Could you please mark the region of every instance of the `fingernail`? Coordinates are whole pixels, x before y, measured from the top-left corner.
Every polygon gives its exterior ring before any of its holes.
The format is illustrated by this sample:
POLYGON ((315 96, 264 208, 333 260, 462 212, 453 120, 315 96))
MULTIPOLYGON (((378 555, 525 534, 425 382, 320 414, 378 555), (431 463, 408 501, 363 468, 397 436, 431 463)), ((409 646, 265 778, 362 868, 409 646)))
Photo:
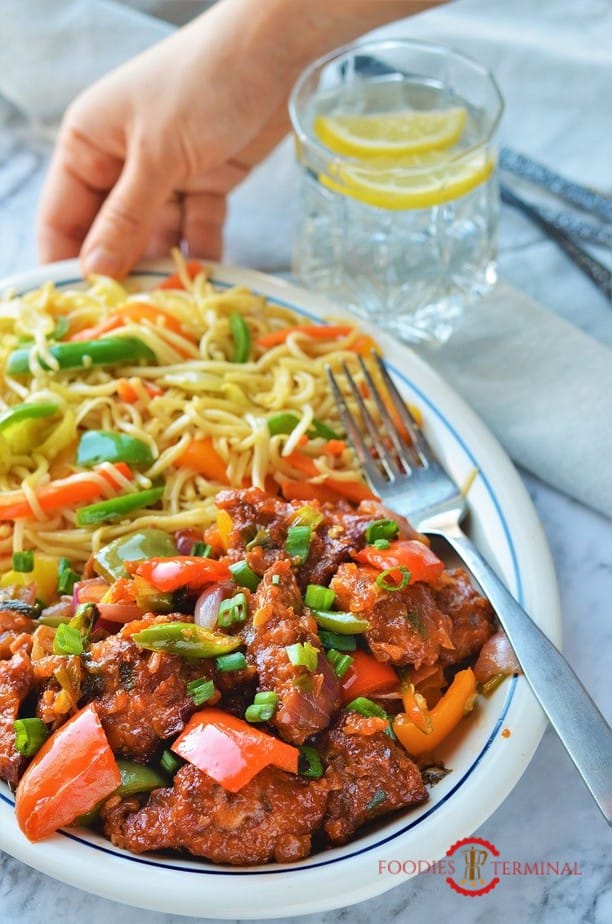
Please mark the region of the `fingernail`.
POLYGON ((118 254, 102 246, 95 247, 82 258, 84 274, 88 275, 93 273, 103 275, 114 277, 119 277, 121 270, 121 260, 118 254))

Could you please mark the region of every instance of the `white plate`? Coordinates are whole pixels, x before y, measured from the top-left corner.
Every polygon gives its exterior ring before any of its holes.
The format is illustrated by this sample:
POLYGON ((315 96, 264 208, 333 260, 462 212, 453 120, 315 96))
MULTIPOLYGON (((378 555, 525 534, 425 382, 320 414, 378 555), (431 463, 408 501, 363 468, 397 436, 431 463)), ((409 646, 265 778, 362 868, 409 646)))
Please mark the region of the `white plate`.
MULTIPOLYGON (((180 857, 128 855, 104 839, 76 828, 64 831, 35 846, 26 840, 15 823, 12 795, 4 784, 0 788, 0 847, 32 867, 81 889, 132 905, 163 912, 215 918, 270 918, 330 910, 370 898, 405 880, 406 876, 379 874, 379 861, 434 860, 444 856, 449 847, 481 825, 508 795, 526 769, 545 728, 544 718, 523 678, 515 678, 503 684, 489 700, 485 700, 446 747, 446 763, 454 771, 433 789, 425 806, 396 817, 346 846, 321 853, 296 864, 234 869, 180 857)), ((404 395, 422 408, 429 437, 460 485, 476 467, 479 473, 470 491, 471 535, 510 589, 555 643, 560 644, 561 620, 556 581, 545 538, 529 498, 512 464, 479 419, 443 381, 411 351, 374 330, 404 395)), ((224 287, 239 283, 313 318, 341 312, 323 304, 319 297, 283 281, 251 271, 217 265, 213 281, 224 287)), ((79 279, 78 261, 67 261, 7 280, 0 288, 12 287, 19 293, 52 279, 60 286, 74 285, 79 279)), ((155 264, 139 273, 145 288, 173 269, 167 264, 155 264)))

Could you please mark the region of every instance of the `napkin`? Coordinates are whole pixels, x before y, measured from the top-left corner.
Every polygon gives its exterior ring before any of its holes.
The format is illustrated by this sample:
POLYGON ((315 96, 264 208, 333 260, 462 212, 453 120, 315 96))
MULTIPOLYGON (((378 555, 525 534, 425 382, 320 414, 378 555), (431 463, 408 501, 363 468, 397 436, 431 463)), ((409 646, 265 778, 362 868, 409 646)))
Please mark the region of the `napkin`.
POLYGON ((442 346, 421 348, 420 353, 476 410, 516 462, 546 482, 612 518, 612 350, 605 346, 504 282, 500 282, 491 293, 468 307, 458 331, 442 346))
MULTIPOLYGON (((500 268, 536 292, 552 296, 562 318, 502 280, 489 295, 467 308, 462 324, 447 344, 418 350, 484 419, 516 463, 560 490, 612 518, 612 349, 596 339, 612 344, 609 308, 566 258, 521 218, 505 211, 502 227, 500 268)), ((530 0, 514 0, 511 9, 501 0, 466 0, 387 27, 385 33, 442 41, 471 53, 495 70, 508 104, 503 138, 544 161, 555 155, 552 165, 596 186, 610 185, 610 133, 603 130, 610 107, 612 15, 606 1, 586 0, 579 8, 570 0, 548 5, 530 0), (548 20, 549 28, 537 30, 551 40, 534 46, 529 27, 532 16, 548 20), (569 16, 585 39, 571 48, 562 46, 570 31, 562 27, 569 16), (599 108, 588 107, 597 98, 599 108), (559 82, 567 89, 560 95, 559 82)), ((3 0, 4 20, 11 23, 11 42, 0 43, 0 94, 26 119, 33 132, 57 124, 65 106, 89 82, 170 32, 168 23, 108 0, 3 0)), ((285 141, 231 197, 225 255, 230 262, 286 274, 290 263, 291 215, 286 203, 292 198, 292 145, 285 141)), ((169 0, 133 0, 169 16, 178 8, 169 0)))

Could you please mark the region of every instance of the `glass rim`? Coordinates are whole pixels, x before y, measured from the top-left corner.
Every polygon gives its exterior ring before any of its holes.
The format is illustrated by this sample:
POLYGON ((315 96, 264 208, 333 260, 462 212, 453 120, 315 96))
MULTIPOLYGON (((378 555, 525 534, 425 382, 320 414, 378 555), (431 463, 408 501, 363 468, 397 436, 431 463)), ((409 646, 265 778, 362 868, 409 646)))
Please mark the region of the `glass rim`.
MULTIPOLYGON (((487 145, 497 130, 505 108, 505 101, 498 84, 491 71, 483 64, 465 53, 450 46, 437 43, 408 38, 358 40, 340 46, 314 60, 301 72, 294 85, 289 96, 288 109, 293 131, 300 142, 315 150, 319 156, 331 163, 352 164, 364 164, 364 160, 335 152, 323 145, 313 133, 307 129, 298 111, 297 100, 306 83, 315 71, 334 61, 352 54, 371 52, 375 49, 408 48, 437 52, 444 52, 468 65, 480 73, 481 77, 487 80, 492 88, 497 101, 497 111, 488 130, 475 142, 448 158, 447 164, 457 163, 487 145)), ((375 159, 367 161, 369 168, 377 168, 375 159)))

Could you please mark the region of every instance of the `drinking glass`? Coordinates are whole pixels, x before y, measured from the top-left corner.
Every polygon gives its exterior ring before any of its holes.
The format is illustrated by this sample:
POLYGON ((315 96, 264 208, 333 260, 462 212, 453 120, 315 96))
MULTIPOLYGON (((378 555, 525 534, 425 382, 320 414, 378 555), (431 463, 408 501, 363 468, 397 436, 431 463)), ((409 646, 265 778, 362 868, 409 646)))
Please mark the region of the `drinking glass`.
POLYGON ((294 227, 293 269, 303 283, 408 342, 446 341, 460 320, 465 305, 494 285, 499 199, 496 169, 495 135, 504 106, 496 81, 483 66, 451 48, 409 40, 363 42, 346 46, 314 62, 302 74, 292 92, 289 108, 296 141, 298 181, 294 227))

